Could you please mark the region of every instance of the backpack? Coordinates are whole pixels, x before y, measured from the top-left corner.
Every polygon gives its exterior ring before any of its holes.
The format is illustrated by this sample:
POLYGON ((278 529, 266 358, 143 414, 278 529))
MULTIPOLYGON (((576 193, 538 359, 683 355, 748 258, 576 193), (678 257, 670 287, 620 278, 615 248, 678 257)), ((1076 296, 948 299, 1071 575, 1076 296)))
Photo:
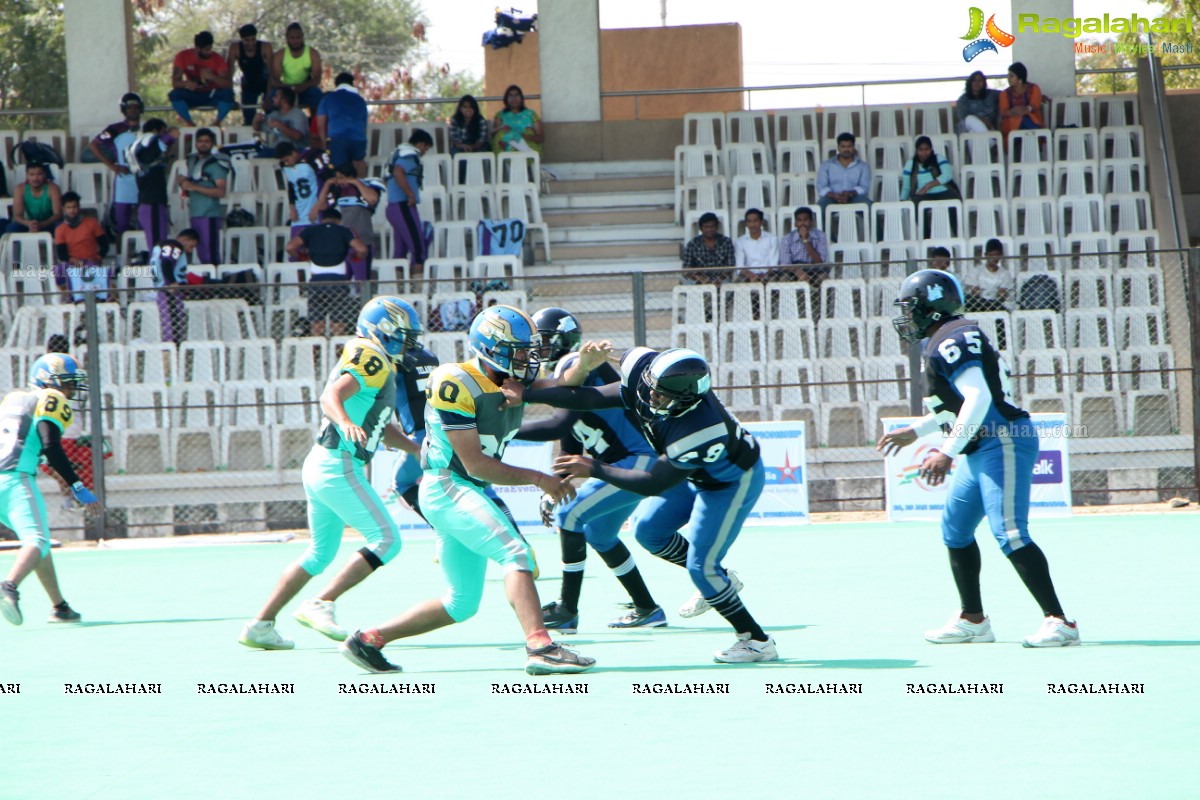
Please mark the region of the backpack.
POLYGON ((1036 310, 1047 309, 1058 313, 1061 307, 1061 300, 1057 284, 1047 275, 1034 275, 1024 281, 1019 291, 1018 305, 1020 310, 1036 310))
POLYGON ((53 180, 53 175, 50 169, 51 164, 62 168, 65 163, 61 155, 53 146, 45 143, 33 141, 26 141, 15 145, 10 153, 10 160, 12 164, 23 162, 27 165, 40 165, 46 168, 47 178, 53 180), (14 157, 19 153, 20 159, 14 157))
POLYGON ((145 133, 138 136, 128 147, 126 153, 126 158, 130 171, 137 175, 145 175, 152 169, 160 165, 166 161, 166 149, 160 146, 160 133, 145 133))

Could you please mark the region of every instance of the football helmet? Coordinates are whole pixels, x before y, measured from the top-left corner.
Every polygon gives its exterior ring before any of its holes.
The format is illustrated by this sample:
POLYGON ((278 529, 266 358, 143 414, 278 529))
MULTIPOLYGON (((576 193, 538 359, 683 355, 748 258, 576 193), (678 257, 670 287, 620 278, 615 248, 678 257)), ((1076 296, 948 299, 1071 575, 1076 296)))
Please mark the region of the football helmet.
POLYGON ((471 350, 480 360, 494 369, 528 385, 537 378, 540 368, 540 362, 535 345, 537 334, 533 320, 524 312, 516 308, 504 305, 494 305, 483 310, 474 318, 469 331, 469 342, 471 350))
POLYGON ((410 371, 415 363, 415 355, 422 347, 420 337, 423 331, 419 316, 413 306, 396 296, 377 296, 366 303, 360 312, 356 327, 357 334, 379 345, 402 370, 410 371))
POLYGON ((893 318, 893 325, 902 339, 907 342, 916 343, 926 337, 930 328, 936 323, 962 316, 963 312, 964 293, 957 278, 943 270, 925 269, 916 272, 904 279, 901 285, 898 299, 893 303, 901 310, 901 316, 893 318))
POLYGON ((696 407, 711 388, 710 369, 704 357, 692 350, 675 348, 660 352, 643 371, 637 386, 636 410, 642 419, 649 421, 658 416, 678 417, 696 407))
POLYGON ((548 370, 553 371, 557 366, 559 361, 569 353, 578 351, 582 341, 582 330, 576 318, 564 309, 555 307, 548 307, 535 312, 532 317, 538 337, 536 344, 541 362, 548 370))
POLYGON ((88 387, 86 374, 71 355, 63 353, 49 353, 40 357, 32 363, 29 379, 30 385, 36 388, 52 388, 60 390, 73 388, 76 396, 87 391, 88 387))
POLYGON ((143 112, 145 109, 145 103, 142 97, 138 94, 134 92, 127 92, 121 98, 119 107, 121 113, 124 114, 131 103, 139 106, 143 112))

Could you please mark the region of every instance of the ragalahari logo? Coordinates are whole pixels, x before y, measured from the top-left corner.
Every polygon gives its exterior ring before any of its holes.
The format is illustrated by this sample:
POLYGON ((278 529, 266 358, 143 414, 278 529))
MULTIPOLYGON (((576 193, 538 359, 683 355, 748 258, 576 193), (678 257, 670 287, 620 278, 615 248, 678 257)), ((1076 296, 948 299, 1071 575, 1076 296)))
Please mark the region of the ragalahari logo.
POLYGON ((1007 48, 1015 42, 1015 36, 1002 30, 996 23, 994 14, 988 17, 985 27, 984 20, 984 12, 979 8, 972 6, 969 10, 969 31, 960 39, 972 41, 963 48, 963 57, 965 62, 969 62, 985 52, 991 52, 998 53, 997 46, 1007 48), (978 38, 985 30, 988 38, 978 38))

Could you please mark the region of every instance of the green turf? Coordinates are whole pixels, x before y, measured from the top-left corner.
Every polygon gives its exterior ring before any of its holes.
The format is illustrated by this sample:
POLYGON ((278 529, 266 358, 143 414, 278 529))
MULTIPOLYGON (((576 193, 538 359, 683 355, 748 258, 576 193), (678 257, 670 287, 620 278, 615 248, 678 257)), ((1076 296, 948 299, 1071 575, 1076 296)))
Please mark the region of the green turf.
MULTIPOLYGON (((584 586, 582 629, 571 641, 599 660, 585 695, 495 695, 491 684, 546 681, 525 676, 518 628, 493 572, 477 618, 386 651, 407 670, 400 677, 364 676, 338 654, 334 644, 284 617, 280 627, 299 644, 295 652, 258 653, 237 645, 235 637, 303 544, 55 553, 65 594, 88 620, 80 629, 47 625, 45 596, 33 577, 23 586, 25 626, 0 625, 0 683, 21 682, 20 695, 0 695, 4 737, 0 759, 0 798, 19 800, 374 797, 435 798, 653 798, 678 796, 757 798, 1186 798, 1200 795, 1200 706, 1195 675, 1198 606, 1193 575, 1200 551, 1195 515, 1086 516, 1034 525, 1068 612, 1079 619, 1085 646, 1063 650, 1026 651, 1018 641, 1038 627, 1039 612, 997 549, 984 541, 984 599, 999 639, 995 645, 935 646, 922 641, 922 630, 942 624, 955 607, 955 594, 935 525, 835 524, 744 531, 728 560, 747 583, 742 598, 778 640, 781 664, 737 666, 714 665, 710 654, 733 640, 715 612, 687 622, 673 612, 691 592, 684 572, 636 552, 657 599, 669 610, 671 629, 610 634, 604 624, 619 613, 620 586, 593 554, 584 586), (434 682, 436 695, 347 696, 337 694, 339 682, 393 681, 434 682), (66 682, 150 682, 163 684, 163 696, 65 696, 66 682), (296 696, 196 695, 198 682, 292 682, 296 696), (1047 696, 1048 682, 1143 683, 1145 695, 1047 696), (1004 695, 932 696, 905 694, 906 683, 1004 683, 1004 695), (725 696, 633 695, 632 683, 730 683, 725 696), (863 695, 766 695, 767 683, 862 683, 863 695)), ((415 540, 398 558, 339 603, 339 618, 349 626, 371 626, 443 589, 430 540, 415 540)), ((557 595, 557 543, 547 535, 534 541, 547 575, 538 582, 544 601, 557 595)), ((347 542, 335 567, 354 549, 347 542)))

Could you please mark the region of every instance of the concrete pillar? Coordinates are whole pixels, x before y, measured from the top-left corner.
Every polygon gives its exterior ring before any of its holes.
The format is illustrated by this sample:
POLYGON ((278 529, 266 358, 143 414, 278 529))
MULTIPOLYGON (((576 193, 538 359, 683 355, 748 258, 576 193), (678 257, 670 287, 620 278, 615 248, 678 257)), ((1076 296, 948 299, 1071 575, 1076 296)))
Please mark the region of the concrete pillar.
POLYGON ((1008 51, 1013 61, 1019 61, 1027 67, 1029 81, 1038 85, 1045 96, 1054 97, 1072 96, 1076 94, 1074 39, 1055 33, 1019 32, 1020 14, 1036 14, 1040 17, 1071 18, 1075 17, 1073 0, 1011 0, 1011 18, 1015 41, 1008 51))
POLYGON ((68 78, 69 114, 72 136, 93 135, 121 117, 118 109, 120 97, 134 87, 132 36, 133 12, 129 0, 64 0, 64 20, 68 78))
POLYGON ((600 33, 598 9, 598 0, 555 0, 539 5, 538 14, 542 117, 548 122, 596 122, 601 120, 600 33))

